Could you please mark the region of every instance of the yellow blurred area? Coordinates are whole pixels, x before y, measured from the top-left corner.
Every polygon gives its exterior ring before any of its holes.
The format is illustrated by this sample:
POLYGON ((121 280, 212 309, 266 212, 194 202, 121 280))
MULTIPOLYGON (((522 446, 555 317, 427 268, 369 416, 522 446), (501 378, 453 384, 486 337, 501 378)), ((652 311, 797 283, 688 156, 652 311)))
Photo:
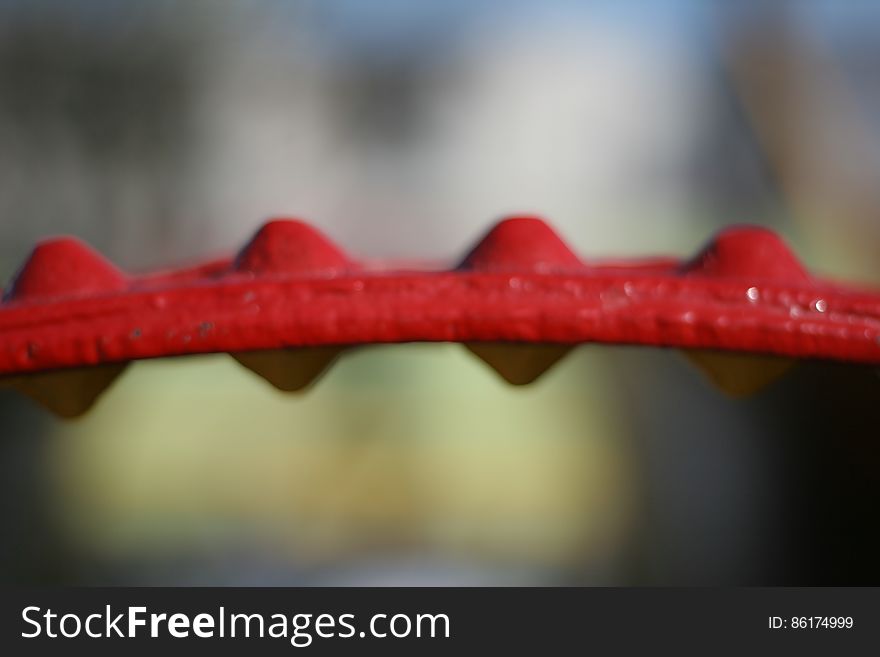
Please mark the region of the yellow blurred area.
POLYGON ((152 556, 248 537, 306 565, 331 563, 375 550, 414 549, 461 557, 549 566, 578 563, 621 546, 635 521, 635 468, 624 433, 617 425, 613 393, 602 385, 609 355, 589 347, 576 350, 532 386, 513 388, 457 344, 410 345, 364 347, 346 352, 323 379, 303 393, 281 393, 225 355, 135 363, 85 419, 57 424, 49 452, 57 512, 74 541, 90 553, 117 558, 152 556))

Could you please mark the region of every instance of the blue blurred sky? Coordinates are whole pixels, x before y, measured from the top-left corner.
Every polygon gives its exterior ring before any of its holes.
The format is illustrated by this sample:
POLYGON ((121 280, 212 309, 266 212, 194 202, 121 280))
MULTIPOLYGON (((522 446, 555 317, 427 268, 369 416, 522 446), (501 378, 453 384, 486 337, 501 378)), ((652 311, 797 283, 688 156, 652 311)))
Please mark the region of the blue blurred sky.
MULTIPOLYGON (((656 0, 643 2, 604 0, 419 0, 295 0, 201 1, 175 2, 151 0, 0 0, 0 10, 68 15, 97 24, 112 25, 119 20, 127 21, 141 12, 162 9, 173 11, 210 7, 214 12, 232 14, 263 14, 271 19, 273 25, 283 29, 287 18, 318 17, 328 36, 335 35, 349 43, 367 47, 417 47, 430 43, 438 33, 450 33, 500 20, 540 20, 545 17, 574 21, 581 20, 617 22, 630 27, 644 27, 654 32, 671 32, 684 38, 694 37, 704 32, 718 12, 739 13, 776 4, 783 7, 784 2, 772 3, 755 0, 732 3, 721 0, 656 0)), ((803 0, 787 3, 796 14, 813 27, 834 32, 871 29, 880 22, 880 2, 837 2, 833 0, 803 0)))

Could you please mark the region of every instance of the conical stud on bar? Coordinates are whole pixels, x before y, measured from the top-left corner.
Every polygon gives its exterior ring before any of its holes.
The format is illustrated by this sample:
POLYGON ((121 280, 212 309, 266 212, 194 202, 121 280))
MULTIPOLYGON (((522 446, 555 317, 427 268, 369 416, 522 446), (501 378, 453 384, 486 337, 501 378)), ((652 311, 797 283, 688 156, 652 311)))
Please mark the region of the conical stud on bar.
POLYGON ((23 265, 15 275, 4 296, 4 301, 28 301, 120 291, 127 287, 127 276, 91 247, 74 238, 65 237, 45 241, 37 245, 23 265))
MULTIPOLYGON (((4 301, 26 302, 118 292, 127 288, 128 277, 99 253, 76 238, 65 237, 47 240, 37 245, 5 291, 4 301)), ((5 379, 5 385, 32 399, 56 415, 66 419, 78 417, 88 411, 102 394, 122 373, 129 363, 118 363, 57 370, 23 375, 5 379)))
POLYGON ((290 392, 304 390, 322 376, 344 349, 344 347, 313 347, 233 353, 232 356, 242 365, 264 379, 279 390, 290 392))
MULTIPOLYGON (((584 265, 578 257, 546 222, 535 216, 513 216, 500 221, 488 232, 460 263, 458 270, 497 272, 530 270, 541 273, 549 273, 581 269, 584 265)), ((487 364, 508 382, 514 385, 526 385, 536 380, 571 350, 572 345, 492 342, 472 342, 464 344, 467 349, 487 364)))
POLYGON ((718 233, 696 256, 683 265, 682 272, 687 275, 698 275, 731 279, 747 279, 751 282, 774 281, 790 283, 807 282, 811 280, 810 274, 779 235, 768 229, 755 226, 733 226, 718 233))
POLYGON ((569 271, 582 268, 583 264, 577 256, 546 222, 536 217, 522 216, 504 219, 495 225, 464 258, 458 267, 459 270, 485 271, 516 271, 529 270, 539 272, 569 271))
POLYGON ((352 268, 353 264, 343 251, 319 231, 303 221, 292 219, 276 219, 265 223, 235 259, 234 266, 235 270, 263 274, 281 273, 320 276, 330 276, 342 273, 352 268))
MULTIPOLYGON (((751 226, 734 226, 721 232, 683 267, 683 274, 730 279, 742 279, 749 290, 763 282, 806 283, 811 280, 810 274, 779 235, 768 229, 751 226)), ((683 354, 721 390, 734 397, 742 397, 754 394, 783 376, 798 361, 783 357, 748 355, 717 351, 699 350, 682 350, 683 354)), ((760 303, 760 296, 753 301, 760 303)))
POLYGON ((35 401, 57 416, 66 419, 72 419, 83 415, 93 407, 98 399, 115 381, 127 367, 129 363, 119 363, 23 375, 7 380, 7 385, 35 401))
POLYGON ((572 345, 550 344, 524 344, 497 342, 474 342, 463 345, 472 353, 485 363, 511 385, 526 385, 536 380, 567 354, 573 347, 572 345))
POLYGON ((780 379, 798 362, 790 358, 771 356, 745 356, 733 353, 697 350, 688 350, 682 352, 689 361, 704 373, 715 386, 730 396, 736 398, 747 397, 756 393, 780 379))

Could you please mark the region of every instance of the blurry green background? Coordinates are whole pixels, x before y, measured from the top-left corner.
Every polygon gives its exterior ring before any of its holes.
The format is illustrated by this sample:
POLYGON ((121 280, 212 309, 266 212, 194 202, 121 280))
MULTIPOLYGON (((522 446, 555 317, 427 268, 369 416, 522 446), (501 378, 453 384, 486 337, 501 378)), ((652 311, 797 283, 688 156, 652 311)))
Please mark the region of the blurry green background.
MULTIPOLYGON (((357 0, 208 2, 0 0, 0 273, 7 281, 37 239, 50 234, 77 234, 132 271, 190 262, 237 249, 268 216, 305 217, 359 257, 454 261, 496 218, 511 212, 540 212, 586 257, 693 252, 715 230, 734 221, 766 224, 783 233, 813 270, 836 277, 880 284, 880 142, 880 5, 824 2, 546 2, 357 0)), ((60 423, 12 392, 0 392, 0 576, 4 582, 123 584, 874 584, 878 582, 878 378, 870 368, 811 363, 753 399, 731 401, 710 387, 673 351, 582 345, 531 387, 511 388, 458 345, 399 345, 352 349, 305 394, 282 394, 223 354, 134 364, 85 419, 60 423)))

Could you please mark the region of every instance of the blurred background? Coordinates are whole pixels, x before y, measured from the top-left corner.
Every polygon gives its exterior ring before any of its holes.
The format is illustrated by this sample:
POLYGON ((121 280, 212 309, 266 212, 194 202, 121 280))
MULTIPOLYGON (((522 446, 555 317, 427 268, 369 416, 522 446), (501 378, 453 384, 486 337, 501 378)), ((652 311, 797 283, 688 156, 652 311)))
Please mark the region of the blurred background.
MULTIPOLYGON (((187 263, 237 249, 268 216, 303 216, 357 256, 456 260, 499 216, 516 211, 543 214, 583 257, 691 253, 718 228, 737 221, 765 224, 784 234, 812 270, 880 285, 880 4, 823 1, 656 2, 484 0, 0 1, 0 274, 6 282, 39 237, 75 233, 130 271, 187 263)), ((714 389, 674 351, 582 345, 532 386, 511 388, 459 345, 370 346, 351 352, 305 394, 282 394, 224 355, 135 363, 84 419, 61 423, 13 392, 0 392, 0 577, 4 583, 224 585, 473 584, 626 585, 879 584, 880 380, 872 369, 810 362, 750 400, 730 400, 714 389)))

